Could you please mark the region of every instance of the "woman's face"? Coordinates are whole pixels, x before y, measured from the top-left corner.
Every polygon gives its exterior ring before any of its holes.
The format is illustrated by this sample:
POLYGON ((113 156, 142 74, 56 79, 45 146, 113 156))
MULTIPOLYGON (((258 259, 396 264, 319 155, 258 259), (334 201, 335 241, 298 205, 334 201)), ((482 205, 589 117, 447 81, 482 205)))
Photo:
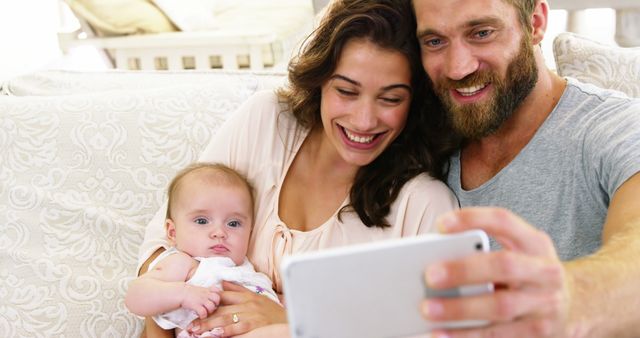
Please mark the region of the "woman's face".
POLYGON ((365 39, 352 39, 345 44, 334 72, 323 85, 321 91, 321 118, 324 131, 324 141, 328 141, 347 164, 358 166, 364 166, 370 163, 382 153, 402 131, 406 123, 412 95, 410 66, 406 57, 398 51, 384 49, 365 39))

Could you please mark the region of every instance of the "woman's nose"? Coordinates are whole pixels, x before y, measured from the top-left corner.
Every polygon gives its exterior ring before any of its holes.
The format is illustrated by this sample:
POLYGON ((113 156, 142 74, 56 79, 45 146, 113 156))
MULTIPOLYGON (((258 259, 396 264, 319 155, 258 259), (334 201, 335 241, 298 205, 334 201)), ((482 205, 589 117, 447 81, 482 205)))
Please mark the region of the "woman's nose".
POLYGON ((375 128, 377 123, 376 120, 375 106, 375 102, 372 102, 368 99, 362 99, 356 108, 351 121, 353 128, 357 129, 354 131, 362 132, 366 132, 371 130, 375 128))

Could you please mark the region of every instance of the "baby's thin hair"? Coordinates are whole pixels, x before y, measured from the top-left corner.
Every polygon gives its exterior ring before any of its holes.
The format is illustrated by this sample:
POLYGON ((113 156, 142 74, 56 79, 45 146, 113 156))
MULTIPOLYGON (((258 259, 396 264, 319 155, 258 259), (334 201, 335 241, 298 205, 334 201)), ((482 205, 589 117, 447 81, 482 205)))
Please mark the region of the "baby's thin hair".
POLYGON ((245 187, 248 191, 251 197, 252 205, 254 197, 253 189, 247 178, 238 172, 225 165, 220 163, 200 162, 196 162, 186 167, 178 172, 171 181, 167 190, 168 198, 168 202, 166 214, 166 219, 171 219, 171 207, 181 183, 186 176, 196 172, 205 170, 215 172, 220 183, 221 184, 238 184, 245 187))

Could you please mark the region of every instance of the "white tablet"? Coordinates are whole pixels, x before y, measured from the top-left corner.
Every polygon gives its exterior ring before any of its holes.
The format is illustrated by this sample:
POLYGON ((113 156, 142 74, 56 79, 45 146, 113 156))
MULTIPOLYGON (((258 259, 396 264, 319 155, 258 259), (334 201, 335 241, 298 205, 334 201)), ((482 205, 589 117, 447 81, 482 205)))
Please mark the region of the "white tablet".
POLYGON ((425 333, 436 328, 466 327, 485 325, 484 321, 460 321, 435 324, 427 322, 421 315, 419 310, 421 301, 426 297, 453 297, 477 294, 494 291, 491 284, 465 286, 460 288, 438 291, 428 289, 424 282, 425 268, 432 262, 457 258, 477 252, 490 250, 487 236, 483 231, 475 230, 451 235, 424 235, 412 238, 395 239, 320 251, 285 258, 282 265, 283 287, 291 333, 294 338, 328 338, 345 337, 352 338, 403 337, 425 333))

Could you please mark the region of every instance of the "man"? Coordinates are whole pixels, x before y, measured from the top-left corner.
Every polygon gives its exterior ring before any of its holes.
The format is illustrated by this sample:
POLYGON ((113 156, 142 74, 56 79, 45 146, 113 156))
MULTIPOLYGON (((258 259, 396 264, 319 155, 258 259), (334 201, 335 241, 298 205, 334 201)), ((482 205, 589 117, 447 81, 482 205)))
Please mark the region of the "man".
POLYGON ((459 154, 452 158, 448 182, 460 200, 463 209, 442 218, 438 224, 445 233, 477 228, 484 229, 498 242, 501 249, 461 260, 431 266, 426 272, 426 282, 435 289, 490 281, 496 285, 496 292, 489 295, 459 299, 431 299, 423 302, 422 311, 428 320, 485 319, 491 323, 481 328, 435 332, 436 337, 640 337, 640 136, 640 100, 627 98, 620 94, 561 78, 545 67, 539 44, 545 33, 549 9, 546 0, 413 0, 424 67, 455 128, 465 140, 459 154))

